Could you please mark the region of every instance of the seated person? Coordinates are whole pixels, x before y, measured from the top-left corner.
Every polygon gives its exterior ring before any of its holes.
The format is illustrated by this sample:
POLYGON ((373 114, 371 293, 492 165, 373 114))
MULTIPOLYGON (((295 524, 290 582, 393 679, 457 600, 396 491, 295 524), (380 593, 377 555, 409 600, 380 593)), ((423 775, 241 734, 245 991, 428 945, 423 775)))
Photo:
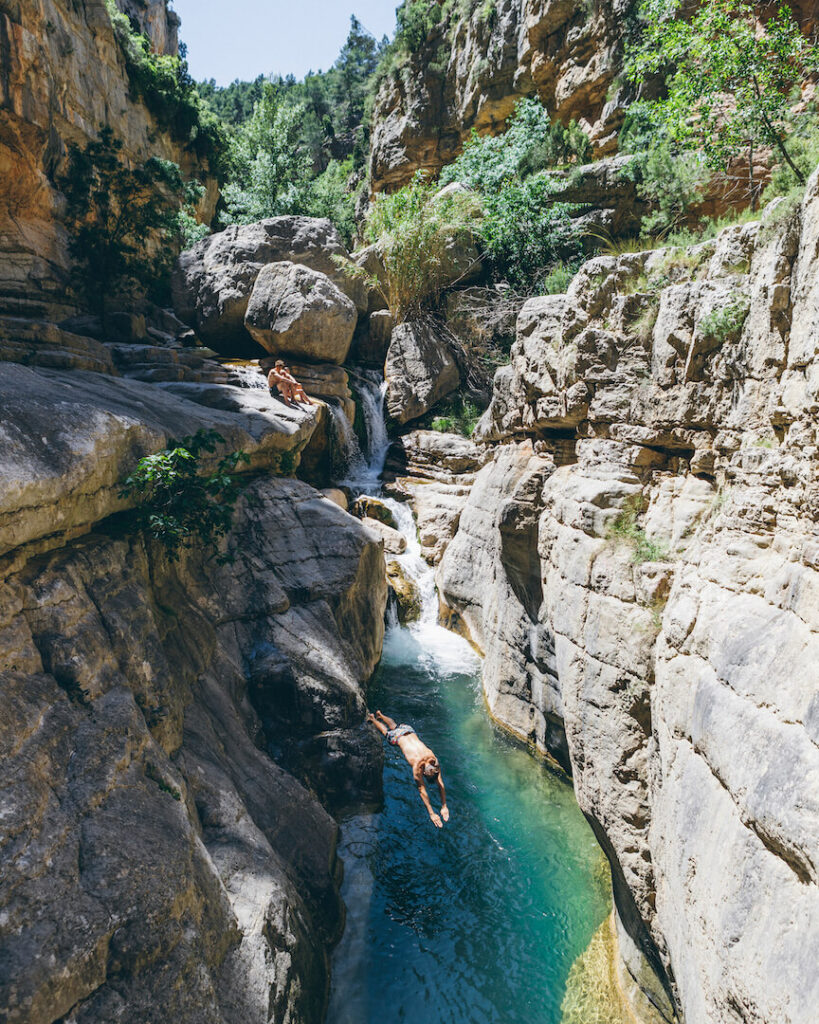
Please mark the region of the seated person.
POLYGON ((278 359, 268 375, 268 384, 271 396, 275 396, 277 390, 286 405, 293 406, 299 403, 306 404, 313 404, 301 385, 290 372, 283 360, 278 359))

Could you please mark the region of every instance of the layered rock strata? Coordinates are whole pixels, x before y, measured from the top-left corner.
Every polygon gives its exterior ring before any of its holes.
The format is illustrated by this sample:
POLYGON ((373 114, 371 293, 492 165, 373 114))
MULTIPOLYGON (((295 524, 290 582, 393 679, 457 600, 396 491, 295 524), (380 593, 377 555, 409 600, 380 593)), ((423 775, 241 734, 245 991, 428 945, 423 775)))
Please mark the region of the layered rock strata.
MULTIPOLYGON (((69 287, 71 260, 62 222, 62 200, 56 183, 64 170, 68 146, 85 146, 104 126, 112 126, 123 143, 123 156, 127 161, 141 162, 153 155, 178 162, 186 175, 204 181, 208 191, 201 211, 206 220, 212 218, 216 201, 216 183, 192 152, 160 130, 143 103, 133 97, 125 65, 104 0, 90 0, 82 4, 56 0, 12 2, 0 2, 0 251, 4 256, 0 270, 0 312, 59 318, 76 310, 69 287)), ((175 53, 177 19, 164 0, 123 0, 121 7, 143 27, 158 52, 175 53)))
POLYGON ((574 118, 588 132, 598 155, 613 152, 625 109, 615 79, 620 69, 622 42, 632 0, 607 0, 601 3, 579 4, 562 0, 497 0, 489 11, 486 4, 473 5, 471 16, 437 28, 419 51, 410 55, 405 66, 392 72, 381 85, 374 112, 370 165, 372 191, 391 191, 407 183, 418 170, 435 174, 456 157, 472 129, 495 135, 502 129, 520 97, 538 96, 552 117, 565 123, 574 118))
POLYGON ((586 264, 565 295, 531 300, 521 311, 511 364, 497 372, 493 400, 476 433, 495 447, 493 461, 480 470, 437 572, 442 596, 486 657, 484 687, 492 713, 535 747, 550 752, 572 771, 577 796, 611 862, 621 950, 628 971, 661 1017, 697 1024, 809 1024, 819 1003, 819 892, 815 851, 819 848, 819 700, 815 668, 819 647, 819 485, 816 474, 819 375, 817 261, 819 178, 815 174, 796 216, 770 207, 765 221, 733 228, 699 247, 598 258, 586 264))
POLYGON ((315 414, 277 407, 264 392, 219 384, 216 364, 186 365, 187 380, 150 382, 123 375, 115 347, 42 325, 5 321, 3 339, 0 367, 0 566, 0 759, 2 763, 0 857, 0 1005, 8 1022, 119 1020, 136 1024, 158 1018, 185 1022, 318 1021, 323 1013, 327 984, 327 952, 342 926, 335 823, 326 810, 380 798, 381 749, 364 726, 363 686, 380 656, 386 589, 383 544, 375 533, 301 481, 270 475, 295 466, 315 426, 315 414), (129 531, 115 515, 127 507, 118 484, 139 457, 200 428, 220 430, 230 448, 244 448, 252 459, 230 533, 217 552, 193 547, 171 562, 161 546, 129 531))

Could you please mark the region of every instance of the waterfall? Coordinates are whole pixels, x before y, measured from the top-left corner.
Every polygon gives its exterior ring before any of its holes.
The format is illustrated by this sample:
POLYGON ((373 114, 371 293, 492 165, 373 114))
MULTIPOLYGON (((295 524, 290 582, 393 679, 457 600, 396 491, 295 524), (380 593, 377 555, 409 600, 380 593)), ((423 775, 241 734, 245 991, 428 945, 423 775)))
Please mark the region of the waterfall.
POLYGON ((379 374, 368 374, 364 370, 360 375, 356 375, 356 390, 361 406, 367 434, 366 453, 359 451, 358 457, 350 462, 347 476, 343 482, 353 490, 359 493, 375 494, 380 488, 380 479, 384 466, 390 442, 387 432, 384 409, 386 393, 386 382, 381 380, 379 374))
POLYGON ((379 499, 393 512, 399 530, 408 543, 405 552, 396 559, 408 577, 412 579, 418 588, 421 605, 421 614, 419 620, 402 628, 393 622, 388 622, 389 629, 385 641, 385 648, 393 658, 415 660, 430 670, 443 674, 472 673, 480 671, 480 659, 464 638, 439 625, 439 601, 433 567, 426 562, 422 555, 414 516, 410 505, 382 495, 379 499))
POLYGON ((363 461, 361 450, 355 433, 340 402, 328 398, 327 403, 332 419, 332 424, 335 446, 335 456, 334 461, 340 474, 348 471, 350 467, 363 461))

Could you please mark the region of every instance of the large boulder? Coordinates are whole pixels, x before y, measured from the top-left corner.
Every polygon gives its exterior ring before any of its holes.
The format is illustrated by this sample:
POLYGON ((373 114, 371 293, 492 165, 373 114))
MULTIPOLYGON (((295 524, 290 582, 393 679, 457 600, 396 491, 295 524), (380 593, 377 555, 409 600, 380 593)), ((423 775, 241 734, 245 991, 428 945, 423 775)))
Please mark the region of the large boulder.
POLYGON ((366 314, 368 305, 367 287, 363 281, 346 273, 343 268, 346 262, 352 263, 338 233, 329 220, 297 216, 282 216, 247 225, 232 225, 223 231, 208 237, 180 256, 172 277, 173 302, 178 316, 195 327, 203 340, 219 352, 233 354, 244 351, 253 345, 243 323, 251 293, 261 269, 272 262, 288 261, 303 265, 327 275, 345 295, 353 301, 359 314, 366 314))
POLYGON ((422 416, 439 401, 459 386, 460 374, 449 343, 432 321, 415 321, 397 325, 393 330, 385 364, 385 377, 387 381, 387 407, 390 418, 402 424, 422 416))
POLYGON ((248 305, 244 321, 249 334, 269 352, 275 355, 282 353, 314 360, 339 364, 343 363, 349 351, 357 319, 356 306, 325 274, 291 262, 278 262, 266 266, 258 273, 248 305))

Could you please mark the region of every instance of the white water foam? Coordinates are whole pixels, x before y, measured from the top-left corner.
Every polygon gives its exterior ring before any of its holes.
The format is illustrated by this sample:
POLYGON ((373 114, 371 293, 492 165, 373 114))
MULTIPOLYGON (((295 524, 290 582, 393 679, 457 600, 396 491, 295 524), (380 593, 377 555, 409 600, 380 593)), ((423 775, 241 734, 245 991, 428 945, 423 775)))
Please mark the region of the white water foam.
POLYGON ((422 557, 414 516, 409 505, 383 496, 379 499, 393 512, 400 531, 407 541, 406 551, 396 558, 404 571, 415 583, 419 590, 421 605, 421 614, 419 620, 402 629, 396 626, 389 629, 385 638, 384 656, 389 662, 401 664, 418 661, 442 675, 461 675, 478 671, 480 664, 480 658, 465 639, 439 625, 439 600, 433 568, 422 557))
POLYGON ((359 457, 350 462, 346 478, 341 482, 357 493, 376 493, 380 488, 380 480, 390 443, 387 431, 384 410, 386 391, 386 382, 377 380, 362 375, 356 379, 356 388, 361 404, 367 434, 366 453, 359 452, 359 457))
POLYGON ((252 389, 262 389, 266 390, 268 386, 266 377, 260 370, 258 361, 238 361, 236 362, 226 362, 222 364, 225 368, 229 370, 232 378, 230 383, 241 388, 252 389))

